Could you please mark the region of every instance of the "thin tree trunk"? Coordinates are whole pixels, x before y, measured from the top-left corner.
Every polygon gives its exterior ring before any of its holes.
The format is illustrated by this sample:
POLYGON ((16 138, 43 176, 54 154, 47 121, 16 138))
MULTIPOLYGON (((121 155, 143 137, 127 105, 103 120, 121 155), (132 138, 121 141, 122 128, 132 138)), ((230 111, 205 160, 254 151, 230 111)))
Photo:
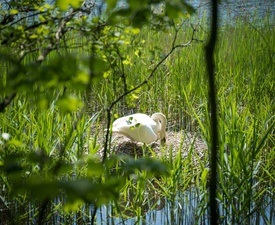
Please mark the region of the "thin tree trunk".
POLYGON ((210 197, 209 201, 210 211, 210 225, 218 225, 219 215, 218 207, 216 199, 217 193, 217 164, 219 144, 218 137, 218 131, 217 108, 216 102, 215 81, 215 77, 214 75, 215 71, 214 52, 217 38, 218 24, 218 0, 212 0, 211 27, 211 32, 209 40, 205 48, 205 54, 206 58, 207 70, 209 82, 209 97, 208 95, 209 101, 210 110, 211 132, 211 143, 210 166, 210 172, 209 193, 210 197))

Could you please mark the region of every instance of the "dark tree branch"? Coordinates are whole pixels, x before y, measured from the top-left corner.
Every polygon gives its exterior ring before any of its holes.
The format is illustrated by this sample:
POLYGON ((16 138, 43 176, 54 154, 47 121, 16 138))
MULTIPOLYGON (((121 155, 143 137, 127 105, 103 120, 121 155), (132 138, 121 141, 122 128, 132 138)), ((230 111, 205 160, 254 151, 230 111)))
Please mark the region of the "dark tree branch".
POLYGON ((121 69, 121 73, 120 77, 122 78, 124 87, 124 92, 126 92, 128 90, 127 85, 125 73, 125 70, 123 62, 123 57, 120 52, 118 47, 116 47, 116 52, 120 60, 121 69))
MULTIPOLYGON (((11 20, 5 20, 6 17, 8 18, 14 15, 7 15, 9 16, 4 17, 4 18, 0 23, 2 25, 6 25, 8 26, 4 26, 0 28, 0 30, 3 30, 9 27, 16 25, 16 24, 21 22, 22 21, 30 18, 35 17, 42 14, 45 14, 45 12, 38 12, 24 17, 22 17, 15 21, 11 20), (11 22, 13 23, 10 23, 11 22)), ((32 25, 33 26, 32 24, 30 27, 30 29, 32 25)), ((38 22, 37 24, 39 24, 38 22)))
POLYGON ((0 104, 0 113, 4 112, 5 108, 10 104, 15 97, 16 95, 16 93, 14 93, 4 99, 0 104))
POLYGON ((208 42, 205 48, 205 53, 209 83, 209 91, 208 89, 209 94, 208 98, 209 98, 210 111, 211 131, 211 143, 210 166, 210 175, 209 190, 210 198, 209 202, 210 206, 210 225, 217 225, 219 218, 219 214, 217 202, 216 198, 217 194, 217 164, 219 144, 217 112, 216 98, 215 85, 215 71, 214 52, 217 38, 218 26, 218 0, 212 0, 211 29, 210 37, 208 42))

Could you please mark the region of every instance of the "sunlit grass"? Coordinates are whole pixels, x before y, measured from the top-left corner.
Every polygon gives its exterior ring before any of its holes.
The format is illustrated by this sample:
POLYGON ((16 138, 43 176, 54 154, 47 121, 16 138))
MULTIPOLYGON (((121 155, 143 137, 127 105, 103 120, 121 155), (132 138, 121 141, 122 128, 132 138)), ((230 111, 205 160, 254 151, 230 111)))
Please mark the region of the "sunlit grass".
MULTIPOLYGON (((265 213, 268 206, 263 204, 268 199, 274 205, 274 161, 275 157, 274 118, 275 107, 274 92, 274 51, 275 42, 274 27, 262 27, 257 30, 246 24, 239 23, 234 26, 224 26, 221 31, 215 57, 217 67, 216 72, 220 140, 218 186, 218 195, 223 223, 241 224, 242 222, 249 224, 257 213, 268 221, 274 221, 274 211, 270 211, 270 219, 265 213)), ((61 151, 65 151, 63 160, 68 163, 75 163, 96 157, 96 151, 102 147, 103 139, 102 134, 105 127, 105 110, 117 96, 124 93, 122 78, 114 72, 109 76, 98 81, 93 85, 89 97, 85 96, 88 107, 80 119, 76 121, 77 113, 61 114, 55 106, 55 101, 47 110, 39 110, 28 100, 28 96, 20 95, 1 117, 1 133, 9 133, 12 139, 10 151, 22 151, 19 155, 35 152, 43 159, 43 154, 53 159, 52 167, 61 151)), ((182 130, 196 134, 208 144, 210 139, 210 125, 208 119, 209 113, 207 103, 207 80, 205 76, 204 45, 208 34, 198 28, 196 38, 204 42, 193 42, 190 46, 176 50, 158 69, 156 73, 148 83, 115 106, 111 113, 121 115, 130 112, 139 112, 150 113, 160 111, 168 116, 168 130, 176 132, 182 130)), ((178 153, 172 154, 173 149, 164 149, 164 156, 160 158, 170 170, 169 176, 151 177, 145 172, 139 172, 125 182, 117 202, 111 204, 113 214, 107 216, 128 218, 133 216, 141 219, 147 211, 162 208, 158 205, 163 201, 172 208, 185 207, 187 197, 183 193, 190 191, 194 197, 194 224, 201 222, 207 213, 208 191, 208 152, 204 152, 204 157, 199 157, 191 144, 186 158, 181 155, 182 148, 177 149, 178 153)), ((174 31, 158 32, 145 28, 136 38, 136 43, 123 47, 124 71, 128 88, 137 85, 149 76, 151 70, 170 49, 174 31)), ((178 37, 178 43, 186 43, 192 32, 190 26, 184 26, 178 37)), ((84 176, 87 168, 75 167, 64 177, 84 176)), ((57 207, 65 224, 66 211, 57 207)), ((20 199, 18 205, 22 207, 29 199, 20 199)), ((39 173, 34 161, 31 173, 39 173)), ((80 49, 78 54, 87 54, 86 49, 80 49)), ((12 187, 5 187, 7 191, 12 191, 12 187)), ((8 202, 13 196, 6 195, 8 202)), ((26 212, 17 208, 13 211, 26 212)), ((79 208, 78 215, 84 212, 79 208)))

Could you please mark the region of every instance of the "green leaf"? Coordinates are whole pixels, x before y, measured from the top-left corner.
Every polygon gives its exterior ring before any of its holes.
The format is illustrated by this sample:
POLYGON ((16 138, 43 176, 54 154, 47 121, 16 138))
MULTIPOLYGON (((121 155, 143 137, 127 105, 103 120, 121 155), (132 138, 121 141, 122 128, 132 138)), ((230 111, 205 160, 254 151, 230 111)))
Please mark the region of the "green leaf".
POLYGON ((70 4, 70 0, 56 0, 56 4, 60 9, 61 10, 65 11, 66 10, 69 8, 70 4))
POLYGON ((92 75, 97 76, 102 76, 105 71, 107 71, 108 67, 106 62, 102 59, 98 57, 94 56, 91 56, 89 62, 90 60, 90 64, 89 64, 91 71, 92 75))
POLYGON ((137 0, 139 1, 135 0, 128 0, 128 1, 130 8, 132 8, 134 10, 143 9, 147 8, 148 4, 148 0, 137 0))
POLYGON ((12 9, 8 12, 13 15, 19 14, 17 13, 20 12, 16 9, 12 9))
POLYGON ((83 200, 79 199, 77 200, 76 200, 72 202, 66 202, 64 206, 65 213, 66 212, 74 212, 79 210, 85 202, 83 200))
POLYGON ((49 100, 47 98, 43 97, 39 98, 38 97, 37 104, 37 105, 40 110, 44 110, 48 108, 49 106, 49 100))
POLYGON ((9 155, 4 158, 3 159, 1 163, 0 170, 5 172, 9 174, 14 173, 22 172, 23 168, 17 160, 24 156, 23 155, 18 153, 14 153, 9 155))
POLYGON ((99 206, 103 204, 106 204, 113 200, 117 199, 119 195, 119 191, 121 190, 123 183, 123 179, 119 178, 113 178, 115 179, 110 179, 105 183, 96 183, 92 180, 88 179, 82 179, 71 181, 66 181, 60 182, 59 186, 67 193, 69 199, 68 200, 72 202, 79 202, 79 200, 82 200, 88 203, 93 203, 99 206))
POLYGON ((73 8, 77 8, 80 7, 83 2, 83 0, 56 0, 56 5, 61 9, 59 10, 66 11, 71 5, 73 8))
POLYGON ((83 0, 71 0, 70 3, 73 8, 77 8, 81 7, 82 3, 83 5, 83 0))
POLYGON ((24 187, 28 192, 29 190, 30 196, 31 196, 39 200, 42 200, 47 199, 53 197, 57 195, 59 190, 58 183, 58 181, 46 179, 40 176, 35 176, 37 175, 30 177, 27 181, 25 186, 24 187))
POLYGON ((107 12, 110 12, 111 11, 116 7, 117 3, 118 0, 106 0, 107 8, 107 12))
POLYGON ((104 174, 105 171, 103 166, 102 163, 98 162, 91 161, 88 163, 88 167, 87 167, 88 169, 87 174, 92 177, 96 176, 100 176, 104 174))
POLYGON ((166 5, 166 12, 167 16, 171 19, 176 19, 180 16, 181 12, 181 11, 178 5, 172 4, 174 3, 167 2, 166 5))
POLYGON ((190 5, 186 3, 183 1, 179 2, 167 2, 165 8, 167 16, 171 19, 177 19, 181 17, 186 16, 186 11, 189 14, 193 14, 195 12, 194 8, 190 5))
POLYGON ((208 168, 205 168, 202 173, 201 176, 201 181, 204 186, 206 186, 207 182, 207 181, 209 170, 208 168))
MULTIPOLYGON (((56 57, 50 60, 44 65, 35 64, 31 63, 27 65, 20 64, 13 59, 11 59, 11 56, 7 55, 6 59, 12 64, 11 71, 7 76, 7 81, 5 84, 1 83, 4 86, 0 87, 2 92, 7 93, 14 91, 21 92, 21 91, 34 93, 35 91, 40 92, 45 92, 46 90, 58 88, 62 85, 67 84, 67 82, 72 80, 77 74, 79 70, 79 64, 74 55, 66 55, 62 57, 56 57)), ((0 59, 5 56, 5 54, 0 55, 0 59)), ((81 76, 82 82, 85 78, 81 76)))
POLYGON ((195 9, 192 5, 189 4, 184 1, 181 1, 181 5, 182 3, 183 5, 186 10, 190 15, 194 13, 195 13, 196 10, 195 9))
POLYGON ((79 109, 84 106, 83 102, 74 96, 72 95, 68 95, 70 96, 64 96, 59 99, 58 98, 57 105, 61 111, 62 112, 64 113, 73 112, 79 109))
POLYGON ((150 10, 146 8, 147 9, 143 9, 137 10, 134 12, 132 17, 131 18, 132 26, 135 27, 140 27, 148 22, 148 19, 150 14, 150 10))
POLYGON ((162 162, 158 160, 149 158, 143 158, 141 159, 135 160, 133 159, 129 160, 123 165, 123 169, 126 174, 130 174, 135 172, 135 170, 142 171, 146 171, 153 175, 169 175, 169 170, 167 166, 162 162))

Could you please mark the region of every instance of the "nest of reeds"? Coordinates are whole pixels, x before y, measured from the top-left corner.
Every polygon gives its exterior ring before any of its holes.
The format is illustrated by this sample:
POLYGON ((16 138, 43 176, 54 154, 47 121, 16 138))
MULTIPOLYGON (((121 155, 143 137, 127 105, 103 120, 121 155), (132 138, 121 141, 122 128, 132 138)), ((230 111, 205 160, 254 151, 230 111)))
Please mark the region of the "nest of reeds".
MULTIPOLYGON (((138 157, 149 156, 159 158, 175 158, 179 154, 181 154, 181 157, 187 157, 190 153, 195 156, 193 160, 203 158, 207 150, 207 146, 205 143, 198 135, 189 133, 183 131, 175 132, 169 131, 171 132, 167 132, 166 141, 166 145, 161 145, 159 140, 149 145, 145 145, 142 143, 135 142, 124 136, 119 134, 114 134, 112 137, 111 146, 111 150, 110 154, 123 155, 127 155, 133 157, 138 157)), ((102 156, 103 149, 98 153, 102 156)))

